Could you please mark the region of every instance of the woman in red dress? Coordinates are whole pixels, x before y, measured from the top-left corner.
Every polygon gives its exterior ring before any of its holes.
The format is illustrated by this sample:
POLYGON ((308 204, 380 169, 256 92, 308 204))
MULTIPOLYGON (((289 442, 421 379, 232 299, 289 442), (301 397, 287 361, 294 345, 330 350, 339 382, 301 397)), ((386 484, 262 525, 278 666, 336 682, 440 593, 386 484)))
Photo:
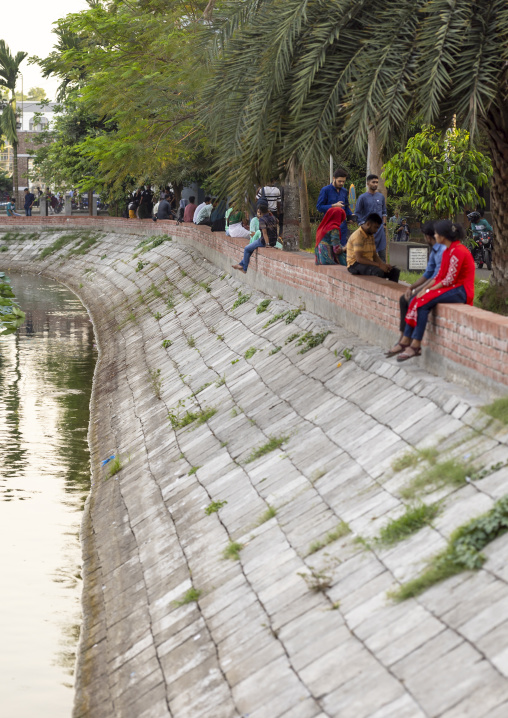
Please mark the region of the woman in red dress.
POLYGON ((443 254, 440 271, 436 277, 434 283, 430 288, 422 290, 411 302, 406 317, 406 327, 400 344, 405 350, 397 356, 397 361, 402 362, 421 354, 421 343, 431 309, 439 303, 462 303, 473 304, 474 292, 475 264, 470 252, 461 242, 466 237, 462 226, 449 220, 443 220, 435 223, 434 229, 436 241, 447 246, 443 254))

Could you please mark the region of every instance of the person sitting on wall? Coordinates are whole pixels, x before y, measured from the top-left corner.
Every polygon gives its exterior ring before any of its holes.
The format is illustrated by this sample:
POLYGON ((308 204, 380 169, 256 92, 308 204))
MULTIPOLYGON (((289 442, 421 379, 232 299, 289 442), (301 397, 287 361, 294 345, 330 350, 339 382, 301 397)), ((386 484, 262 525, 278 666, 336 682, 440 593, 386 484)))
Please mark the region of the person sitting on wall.
POLYGON ((434 222, 430 221, 423 225, 422 230, 426 243, 431 247, 427 267, 422 276, 408 288, 401 296, 399 301, 400 307, 400 329, 401 335, 398 343, 387 352, 386 356, 391 357, 404 351, 405 346, 402 342, 406 325, 405 318, 407 314, 410 301, 421 291, 432 285, 440 270, 442 258, 446 246, 436 241, 434 233, 434 222))
POLYGON ((193 220, 194 224, 199 225, 211 226, 211 221, 210 217, 214 208, 211 197, 206 195, 204 202, 197 207, 195 211, 193 220))
POLYGON ((21 217, 22 215, 16 212, 15 211, 15 198, 11 197, 8 202, 6 206, 6 210, 7 216, 13 217, 11 216, 21 217))
POLYGON ((168 199, 164 198, 159 201, 157 212, 157 220, 170 220, 175 219, 172 210, 171 205, 168 199))
POLYGON ((474 297, 475 262, 469 250, 461 243, 466 235, 462 226, 449 220, 442 220, 435 223, 434 229, 437 242, 444 244, 446 248, 442 256, 441 267, 431 286, 420 290, 411 301, 407 315, 404 336, 400 342, 404 351, 397 356, 397 361, 403 362, 421 354, 421 342, 424 334, 430 311, 439 303, 466 303, 472 306, 474 297))
POLYGON ((189 204, 185 208, 183 218, 183 222, 186 223, 193 222, 194 214, 197 207, 195 203, 195 196, 189 196, 189 204))
POLYGON ((277 227, 277 219, 269 210, 267 205, 260 205, 258 208, 260 216, 259 219, 259 229, 261 236, 258 240, 251 242, 245 247, 242 261, 238 264, 233 266, 233 268, 242 271, 246 274, 252 253, 258 248, 267 246, 274 247, 277 243, 278 236, 277 227))
POLYGON ((382 219, 377 213, 371 213, 365 219, 362 225, 350 236, 347 246, 347 267, 350 274, 359 275, 376 276, 398 282, 400 270, 384 262, 376 252, 375 237, 376 233, 382 224, 382 219))
POLYGON ((316 232, 315 263, 321 265, 327 265, 340 264, 346 267, 346 256, 345 251, 341 243, 341 237, 342 227, 346 220, 346 215, 345 210, 339 207, 332 207, 326 211, 324 217, 318 227, 316 232))
POLYGON ((230 237, 233 237, 245 239, 250 239, 250 231, 243 226, 243 213, 234 211, 229 214, 228 221, 228 232, 230 237))

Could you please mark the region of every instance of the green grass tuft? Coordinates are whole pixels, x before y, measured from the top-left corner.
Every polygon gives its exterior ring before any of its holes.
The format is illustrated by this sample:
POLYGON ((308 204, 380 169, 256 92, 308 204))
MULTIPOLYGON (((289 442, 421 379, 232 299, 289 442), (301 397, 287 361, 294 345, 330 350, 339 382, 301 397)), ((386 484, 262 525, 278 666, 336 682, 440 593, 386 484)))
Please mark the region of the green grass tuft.
POLYGON ((427 566, 420 575, 389 594, 395 601, 400 601, 417 596, 431 586, 449 577, 466 570, 478 570, 486 560, 481 551, 486 546, 508 530, 508 494, 496 502, 491 510, 483 515, 472 520, 455 530, 449 539, 447 547, 429 561, 427 566))
POLYGON ((221 501, 212 501, 205 509, 205 514, 207 515, 211 515, 212 513, 216 513, 228 503, 225 499, 221 501))
POLYGON ((194 348, 195 348, 195 339, 193 336, 189 336, 187 339, 187 343, 189 347, 194 348))
POLYGON ((303 344, 303 348, 297 353, 303 354, 316 347, 323 343, 325 338, 332 332, 328 331, 318 333, 314 334, 310 332, 305 333, 297 342, 297 345, 302 346, 303 344))
POLYGON ((318 551, 327 546, 333 542, 345 536, 351 532, 349 525, 345 522, 341 521, 337 527, 333 530, 328 533, 323 540, 319 540, 312 543, 309 549, 309 554, 312 554, 318 551))
POLYGON ((271 436, 266 443, 253 450, 247 458, 245 463, 249 463, 254 461, 263 456, 279 448, 288 440, 289 436, 271 436))
POLYGON ((231 311, 235 310, 238 307, 245 303, 250 299, 250 295, 243 294, 239 289, 238 292, 238 297, 234 303, 231 311))
POLYGON ((248 359, 252 358, 257 351, 258 350, 254 347, 250 347, 245 353, 243 358, 248 359))
POLYGON ((202 594, 202 591, 191 587, 184 595, 179 601, 174 601, 172 606, 179 607, 193 602, 197 602, 202 594))
POLYGON ((277 346, 269 352, 269 355, 273 355, 279 352, 282 348, 282 346, 277 346))
POLYGON ((268 306, 270 305, 271 301, 270 299, 265 299, 260 302, 256 309, 256 313, 258 314, 262 313, 267 310, 268 306))
POLYGON ((201 466, 192 466, 188 473, 189 476, 196 474, 200 467, 201 466))
POLYGON ((276 508, 270 505, 268 505, 268 507, 266 511, 260 516, 258 521, 258 525, 262 525, 264 523, 268 521, 276 516, 277 512, 276 508))
POLYGON ((495 419, 496 419, 504 424, 508 424, 508 397, 504 397, 494 401, 494 402, 489 405, 482 407, 483 412, 495 419))
POLYGON ((192 423, 196 422, 196 427, 204 423, 217 413, 217 408, 209 407, 199 411, 188 411, 181 416, 178 411, 168 413, 168 418, 174 431, 183 427, 184 428, 192 423))
POLYGON ((381 530, 378 538, 375 540, 376 544, 383 546, 391 546, 405 539, 418 531, 425 526, 430 525, 439 512, 439 504, 433 504, 429 505, 419 504, 418 505, 406 507, 406 511, 399 517, 388 522, 381 530))
POLYGON ((450 459, 445 461, 436 463, 421 472, 408 483, 400 492, 401 497, 409 500, 421 493, 427 493, 448 486, 457 487, 465 484, 466 478, 472 471, 472 467, 470 465, 450 459))
POLYGON ((243 545, 237 542, 231 541, 228 545, 223 552, 223 559, 238 560, 240 559, 240 554, 239 552, 243 549, 243 545))
POLYGON ((168 339, 164 339, 162 342, 162 347, 166 349, 167 348, 168 348, 172 345, 172 341, 168 339))
POLYGON ((120 457, 118 456, 117 456, 110 462, 109 467, 109 477, 112 477, 118 473, 123 468, 120 457))

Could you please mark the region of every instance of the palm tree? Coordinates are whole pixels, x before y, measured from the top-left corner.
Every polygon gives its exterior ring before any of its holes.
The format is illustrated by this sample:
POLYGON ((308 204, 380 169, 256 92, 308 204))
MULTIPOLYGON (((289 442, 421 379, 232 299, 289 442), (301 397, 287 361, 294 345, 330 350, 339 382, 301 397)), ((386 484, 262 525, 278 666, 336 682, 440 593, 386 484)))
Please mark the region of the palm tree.
POLYGON ((19 72, 19 66, 28 53, 24 52, 19 52, 13 57, 9 48, 6 44, 4 40, 0 40, 0 85, 10 90, 11 96, 3 107, 0 125, 3 133, 13 148, 13 195, 17 199, 18 189, 18 165, 17 150, 18 144, 15 89, 17 79, 19 72))
POLYGON ((219 171, 219 178, 233 177, 234 188, 238 193, 250 188, 257 174, 268 175, 273 165, 286 166, 292 160, 302 167, 313 157, 335 155, 352 146, 364 153, 370 136, 373 151, 389 152, 391 143, 400 136, 415 115, 446 129, 456 114, 458 126, 468 127, 474 140, 480 130, 485 133, 494 169, 491 191, 493 216, 498 244, 494 259, 494 284, 508 288, 508 6, 505 0, 395 0, 383 4, 373 0, 337 0, 331 4, 318 0, 246 0, 242 3, 222 3, 209 24, 215 57, 215 79, 208 85, 206 97, 212 132, 221 150, 220 154, 228 159, 219 171))

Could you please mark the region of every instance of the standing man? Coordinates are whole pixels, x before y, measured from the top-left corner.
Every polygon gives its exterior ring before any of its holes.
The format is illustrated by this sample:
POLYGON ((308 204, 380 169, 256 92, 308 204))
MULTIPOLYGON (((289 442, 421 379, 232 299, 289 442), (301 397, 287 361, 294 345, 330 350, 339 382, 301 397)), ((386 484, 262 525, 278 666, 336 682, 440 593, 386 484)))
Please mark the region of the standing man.
POLYGON ((24 188, 24 207, 26 216, 32 216, 32 209, 35 198, 34 194, 30 192, 28 188, 24 188))
POLYGON ((358 198, 355 211, 359 225, 364 224, 368 215, 372 214, 376 214, 382 217, 382 223, 379 227, 374 237, 375 241, 376 251, 381 260, 386 264, 386 230, 387 214, 386 201, 384 196, 381 192, 377 191, 379 180, 378 176, 374 174, 367 175, 367 191, 358 198))
POLYGON ((321 189, 316 206, 318 211, 324 214, 332 207, 336 207, 344 209, 346 217, 340 228, 341 238, 341 245, 346 246, 348 239, 348 230, 347 223, 351 221, 352 213, 349 204, 349 199, 348 192, 344 187, 347 177, 346 169, 338 168, 333 175, 332 184, 326 186, 321 189))

